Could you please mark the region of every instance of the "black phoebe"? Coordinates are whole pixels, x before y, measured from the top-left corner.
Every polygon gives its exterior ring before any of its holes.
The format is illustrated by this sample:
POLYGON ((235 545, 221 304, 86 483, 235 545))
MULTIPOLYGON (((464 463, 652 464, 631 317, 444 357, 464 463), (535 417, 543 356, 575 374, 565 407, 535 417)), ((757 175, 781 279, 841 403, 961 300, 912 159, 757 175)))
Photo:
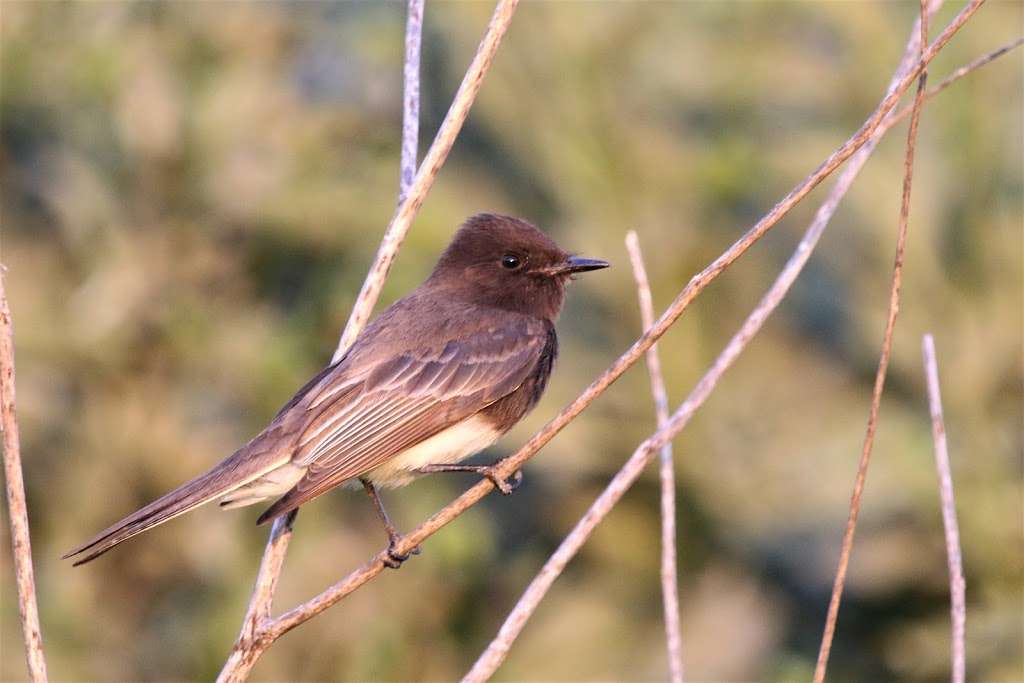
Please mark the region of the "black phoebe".
MULTIPOLYGON (((608 267, 605 261, 570 256, 533 225, 512 217, 484 214, 470 218, 456 234, 428 279, 410 294, 391 305, 362 332, 342 359, 320 372, 293 397, 262 432, 214 468, 128 516, 68 553, 65 558, 87 553, 74 564, 86 563, 126 540, 218 497, 225 508, 239 507, 280 496, 257 520, 261 524, 297 509, 300 505, 345 482, 360 481, 376 503, 393 547, 397 535, 381 505, 375 486, 402 487, 423 472, 474 471, 490 478, 503 493, 510 493, 513 483, 496 479, 491 468, 455 464, 495 442, 534 406, 544 390, 558 350, 554 323, 563 304, 566 283, 575 273, 608 267)), ((393 567, 406 559, 392 553, 393 567)))

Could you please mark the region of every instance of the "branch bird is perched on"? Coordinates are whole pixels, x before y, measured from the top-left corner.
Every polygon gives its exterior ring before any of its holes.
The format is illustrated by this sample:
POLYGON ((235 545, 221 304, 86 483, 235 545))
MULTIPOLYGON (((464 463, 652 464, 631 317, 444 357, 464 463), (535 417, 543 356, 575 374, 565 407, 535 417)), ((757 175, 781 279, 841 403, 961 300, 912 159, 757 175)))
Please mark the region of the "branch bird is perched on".
MULTIPOLYGON (((491 467, 456 464, 496 441, 534 406, 544 390, 558 350, 554 322, 563 304, 566 284, 573 274, 608 267, 607 262, 571 256, 532 224, 510 217, 482 213, 469 219, 456 234, 427 280, 411 293, 390 306, 362 332, 342 359, 326 368, 299 390, 262 432, 208 472, 188 482, 123 519, 64 556, 82 556, 74 564, 86 563, 126 540, 216 498, 227 509, 279 497, 257 520, 263 524, 346 482, 360 481, 376 503, 393 548, 397 535, 381 505, 375 487, 401 487, 423 472, 474 471, 491 479, 503 493, 510 493, 513 484, 496 478, 491 467)), ((406 558, 391 552, 394 567, 406 558)))

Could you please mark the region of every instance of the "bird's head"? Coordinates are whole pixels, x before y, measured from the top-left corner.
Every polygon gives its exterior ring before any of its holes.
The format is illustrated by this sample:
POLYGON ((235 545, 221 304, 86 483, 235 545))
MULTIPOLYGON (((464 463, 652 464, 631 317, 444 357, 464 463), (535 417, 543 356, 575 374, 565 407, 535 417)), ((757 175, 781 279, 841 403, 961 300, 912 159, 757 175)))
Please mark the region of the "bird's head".
POLYGON ((478 214, 468 219, 457 232, 437 263, 428 283, 451 291, 452 295, 471 302, 511 310, 549 319, 556 319, 564 300, 565 284, 574 274, 608 267, 608 262, 571 255, 560 248, 552 239, 528 222, 512 217, 490 214, 478 214))

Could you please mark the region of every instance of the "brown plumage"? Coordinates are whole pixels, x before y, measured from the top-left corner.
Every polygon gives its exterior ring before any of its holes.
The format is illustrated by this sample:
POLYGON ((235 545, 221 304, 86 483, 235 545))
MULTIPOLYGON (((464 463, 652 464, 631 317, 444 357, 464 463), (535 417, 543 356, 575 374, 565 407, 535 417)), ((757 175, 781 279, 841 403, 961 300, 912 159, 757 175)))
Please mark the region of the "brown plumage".
POLYGON ((355 479, 386 487, 405 485, 426 465, 455 463, 487 446, 517 422, 535 405, 544 389, 558 351, 554 323, 563 304, 565 284, 573 273, 605 267, 605 262, 571 257, 531 224, 511 217, 483 214, 472 217, 458 231, 429 278, 420 287, 388 308, 365 329, 344 357, 315 376, 281 410, 266 429, 209 472, 185 484, 100 533, 64 557, 83 555, 75 564, 88 562, 121 542, 211 500, 221 497, 224 508, 246 505, 281 495, 259 518, 260 524, 286 513, 338 485, 355 479))

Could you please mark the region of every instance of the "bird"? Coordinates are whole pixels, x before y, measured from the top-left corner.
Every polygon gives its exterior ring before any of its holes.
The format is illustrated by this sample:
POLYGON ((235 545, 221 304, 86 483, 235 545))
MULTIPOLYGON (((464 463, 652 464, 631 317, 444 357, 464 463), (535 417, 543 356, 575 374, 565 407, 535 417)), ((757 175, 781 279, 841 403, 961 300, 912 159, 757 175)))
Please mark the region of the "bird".
POLYGON ((373 502, 389 538, 387 566, 398 567, 409 555, 395 552, 399 536, 381 501, 377 488, 398 488, 425 474, 440 472, 474 472, 489 479, 506 496, 520 482, 521 472, 506 481, 495 474, 494 466, 460 464, 463 460, 493 444, 536 405, 546 387, 559 350, 555 324, 564 302, 566 285, 576 274, 608 267, 609 262, 569 254, 533 224, 512 216, 484 213, 469 217, 458 229, 425 282, 387 308, 362 331, 344 355, 306 383, 259 434, 214 467, 117 522, 63 556, 77 566, 93 560, 124 541, 218 498, 226 510, 275 499, 256 521, 259 525, 296 511, 303 504, 340 485, 362 485, 373 502))

